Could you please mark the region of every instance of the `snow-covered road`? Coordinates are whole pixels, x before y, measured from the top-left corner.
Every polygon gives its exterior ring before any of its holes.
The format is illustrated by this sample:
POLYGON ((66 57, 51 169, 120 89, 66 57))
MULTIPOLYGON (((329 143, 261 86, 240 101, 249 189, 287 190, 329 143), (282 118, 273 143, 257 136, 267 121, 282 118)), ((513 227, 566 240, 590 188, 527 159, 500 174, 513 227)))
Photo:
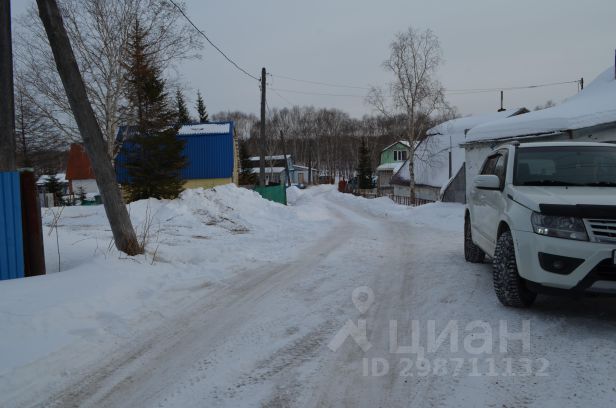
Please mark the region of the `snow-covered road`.
MULTIPOLYGON (((104 354, 87 359, 87 344, 75 345, 16 370, 11 382, 0 383, 0 406, 103 407, 387 407, 480 406, 509 407, 532 406, 614 406, 616 399, 613 362, 616 358, 616 302, 606 299, 571 300, 541 297, 534 309, 520 311, 501 307, 493 293, 489 266, 464 263, 461 228, 463 206, 437 204, 414 209, 393 205, 385 199, 366 200, 322 189, 307 190, 295 202, 295 211, 310 214, 321 225, 317 231, 302 231, 313 236, 278 244, 269 263, 262 260, 244 264, 235 274, 210 285, 196 285, 191 296, 175 300, 177 306, 154 324, 144 324, 120 339, 104 354), (40 369, 49 376, 58 361, 71 355, 89 362, 58 381, 54 387, 44 387, 45 378, 27 378, 27 374, 40 369), (28 387, 14 385, 21 377, 34 391, 28 396, 28 387)), ((279 228, 291 228, 286 219, 279 228)))

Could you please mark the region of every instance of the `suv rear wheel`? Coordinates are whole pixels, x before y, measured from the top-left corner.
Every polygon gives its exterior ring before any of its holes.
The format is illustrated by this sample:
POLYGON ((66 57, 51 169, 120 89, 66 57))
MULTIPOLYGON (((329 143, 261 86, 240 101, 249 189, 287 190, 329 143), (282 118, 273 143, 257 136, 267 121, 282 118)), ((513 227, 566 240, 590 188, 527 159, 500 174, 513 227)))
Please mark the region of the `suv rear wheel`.
POLYGON ((464 246, 465 260, 469 262, 476 263, 482 263, 485 258, 485 253, 478 246, 473 243, 472 238, 472 234, 470 216, 467 215, 465 218, 464 233, 464 246))
POLYGON ((520 277, 517 267, 513 239, 510 231, 505 231, 499 237, 497 243, 493 260, 493 282, 495 291, 498 298, 501 303, 506 306, 522 308, 532 305, 536 297, 536 293, 529 290, 526 286, 524 279, 520 277))

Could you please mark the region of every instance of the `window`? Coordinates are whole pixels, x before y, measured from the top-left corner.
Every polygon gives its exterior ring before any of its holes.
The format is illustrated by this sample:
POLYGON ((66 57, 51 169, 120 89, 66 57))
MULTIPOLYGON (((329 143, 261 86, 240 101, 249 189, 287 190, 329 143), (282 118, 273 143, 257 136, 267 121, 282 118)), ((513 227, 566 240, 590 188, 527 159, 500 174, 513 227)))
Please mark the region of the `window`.
POLYGON ((485 175, 495 175, 499 177, 501 188, 501 190, 504 186, 506 174, 507 160, 507 153, 506 151, 491 156, 487 158, 481 170, 480 174, 485 175))
POLYGON ((541 186, 602 186, 609 187, 616 186, 616 148, 597 146, 545 146, 543 147, 528 147, 519 149, 516 160, 516 167, 514 185, 541 186))
POLYGON ((401 150, 394 150, 394 161, 403 161, 407 160, 407 153, 409 153, 405 150, 399 151, 401 150))

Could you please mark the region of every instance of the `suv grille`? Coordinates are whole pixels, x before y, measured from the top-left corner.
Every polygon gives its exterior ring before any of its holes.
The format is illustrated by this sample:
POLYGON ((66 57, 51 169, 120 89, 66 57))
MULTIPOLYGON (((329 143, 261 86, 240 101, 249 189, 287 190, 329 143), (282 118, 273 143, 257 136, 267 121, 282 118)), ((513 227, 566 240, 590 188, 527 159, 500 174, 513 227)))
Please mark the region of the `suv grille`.
POLYGON ((591 240, 595 242, 607 242, 609 243, 616 242, 616 220, 587 219, 586 223, 591 236, 591 240))

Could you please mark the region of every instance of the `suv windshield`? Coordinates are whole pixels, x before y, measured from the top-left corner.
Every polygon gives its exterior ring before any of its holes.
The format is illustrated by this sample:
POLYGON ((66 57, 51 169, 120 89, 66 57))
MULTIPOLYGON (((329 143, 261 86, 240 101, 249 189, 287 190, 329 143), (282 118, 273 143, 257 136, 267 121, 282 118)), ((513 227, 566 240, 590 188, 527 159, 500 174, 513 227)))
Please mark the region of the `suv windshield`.
POLYGON ((520 147, 517 152, 513 185, 541 186, 595 186, 616 187, 616 147, 582 146, 548 146, 544 147, 520 147))

